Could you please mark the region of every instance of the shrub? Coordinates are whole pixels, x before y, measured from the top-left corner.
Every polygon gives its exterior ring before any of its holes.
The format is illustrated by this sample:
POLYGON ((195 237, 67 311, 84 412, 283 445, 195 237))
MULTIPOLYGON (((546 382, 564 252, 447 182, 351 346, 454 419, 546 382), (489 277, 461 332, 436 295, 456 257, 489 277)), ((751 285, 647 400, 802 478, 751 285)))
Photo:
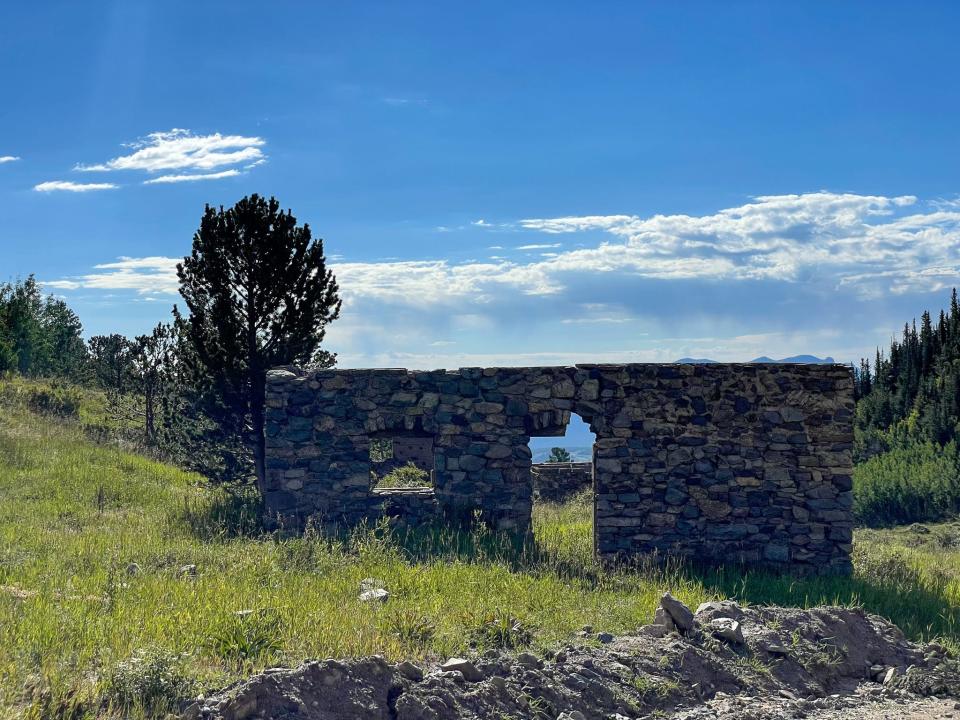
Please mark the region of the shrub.
POLYGON ((103 690, 104 698, 112 708, 127 711, 137 708, 153 714, 176 709, 181 702, 190 698, 197 690, 196 681, 186 673, 184 660, 180 655, 161 648, 149 648, 137 652, 127 660, 119 663, 106 680, 103 690))
POLYGON ((878 525, 933 521, 960 510, 960 479, 958 475, 958 454, 956 444, 952 442, 943 447, 929 442, 910 442, 868 460, 854 468, 854 511, 858 520, 868 525, 878 525))
POLYGON ((84 401, 83 391, 78 387, 58 381, 27 380, 22 378, 12 378, 2 383, 1 391, 4 403, 24 405, 33 411, 65 418, 77 418, 84 401))
POLYGON ((378 488, 428 487, 431 485, 429 473, 419 468, 411 462, 406 463, 408 464, 395 469, 378 480, 373 484, 378 488))

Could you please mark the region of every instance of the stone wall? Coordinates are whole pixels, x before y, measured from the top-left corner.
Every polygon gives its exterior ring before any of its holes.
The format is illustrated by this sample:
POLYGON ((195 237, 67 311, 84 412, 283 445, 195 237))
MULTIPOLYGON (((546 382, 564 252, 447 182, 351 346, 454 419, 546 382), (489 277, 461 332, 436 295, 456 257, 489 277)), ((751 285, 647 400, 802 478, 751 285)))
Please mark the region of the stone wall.
POLYGON ((499 530, 529 531, 532 497, 530 436, 562 436, 572 411, 584 418, 594 434, 595 549, 601 560, 656 553, 825 573, 849 571, 852 530, 852 376, 848 367, 833 365, 671 365, 635 364, 528 368, 464 368, 456 371, 350 370, 303 373, 294 369, 278 369, 268 373, 267 472, 266 507, 269 518, 292 527, 311 517, 322 523, 349 524, 384 513, 384 497, 370 488, 370 438, 394 434, 433 437, 434 500, 445 516, 470 516, 476 510, 499 530))
POLYGON ((577 493, 591 488, 593 483, 593 464, 589 462, 557 462, 555 463, 540 463, 531 465, 531 473, 535 495, 542 500, 553 502, 559 502, 577 493))

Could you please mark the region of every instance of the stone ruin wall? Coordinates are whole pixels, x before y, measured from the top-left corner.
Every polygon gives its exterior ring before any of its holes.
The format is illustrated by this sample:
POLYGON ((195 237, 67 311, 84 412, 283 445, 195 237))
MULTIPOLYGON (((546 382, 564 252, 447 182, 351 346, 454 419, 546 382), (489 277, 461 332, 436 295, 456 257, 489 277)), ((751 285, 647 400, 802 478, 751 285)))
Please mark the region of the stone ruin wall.
POLYGON ((572 411, 581 416, 594 433, 595 551, 601 561, 653 553, 712 561, 730 561, 812 573, 849 572, 852 535, 852 376, 849 368, 836 365, 673 365, 633 364, 527 368, 466 368, 455 371, 329 370, 308 373, 282 368, 268 373, 267 467, 266 510, 269 519, 296 528, 309 517, 322 524, 350 524, 392 513, 469 517, 476 511, 499 530, 529 532, 532 504, 530 436, 562 436, 572 411), (371 487, 370 438, 393 436, 432 438, 434 491, 374 491, 371 487))
POLYGON ((593 464, 589 462, 546 462, 531 465, 531 473, 535 497, 550 502, 560 502, 578 493, 592 488, 593 482, 593 464))

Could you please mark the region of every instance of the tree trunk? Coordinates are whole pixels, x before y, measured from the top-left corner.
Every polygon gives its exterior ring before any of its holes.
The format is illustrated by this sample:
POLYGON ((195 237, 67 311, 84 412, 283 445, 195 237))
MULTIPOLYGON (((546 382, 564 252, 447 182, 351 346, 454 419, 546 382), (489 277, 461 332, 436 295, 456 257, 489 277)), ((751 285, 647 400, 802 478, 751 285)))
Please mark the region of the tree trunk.
POLYGON ((248 288, 247 330, 248 371, 250 375, 250 392, 249 403, 251 423, 252 447, 254 459, 256 484, 260 500, 261 514, 265 511, 266 483, 264 419, 265 393, 265 370, 262 365, 257 339, 256 295, 251 282, 248 288))
POLYGON ((148 443, 153 443, 155 433, 154 410, 154 397, 155 393, 153 388, 148 384, 145 390, 145 432, 148 443))
POLYGON ((262 370, 252 370, 250 405, 254 460, 257 486, 261 500, 261 505, 264 502, 266 491, 264 415, 265 395, 265 376, 262 370))

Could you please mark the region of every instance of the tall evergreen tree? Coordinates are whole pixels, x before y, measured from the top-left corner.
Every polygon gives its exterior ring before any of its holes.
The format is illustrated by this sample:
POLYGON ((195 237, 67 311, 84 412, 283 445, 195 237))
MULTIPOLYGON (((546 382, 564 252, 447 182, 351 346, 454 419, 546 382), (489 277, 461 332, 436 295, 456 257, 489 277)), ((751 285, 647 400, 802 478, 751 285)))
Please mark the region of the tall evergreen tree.
POLYGON ((0 285, 0 370, 14 370, 23 375, 67 377, 74 380, 81 380, 87 365, 87 350, 82 338, 82 326, 76 314, 61 300, 50 296, 44 297, 39 285, 31 274, 26 280, 0 285))
POLYGON ((181 293, 191 314, 185 321, 186 335, 195 354, 197 370, 203 370, 211 386, 210 407, 218 407, 221 421, 243 429, 249 439, 257 484, 263 495, 265 476, 264 397, 266 372, 270 367, 287 364, 331 366, 335 357, 320 348, 327 325, 339 316, 341 304, 337 282, 326 264, 322 241, 313 239, 308 224, 300 225, 290 211, 283 212, 278 201, 253 194, 228 209, 206 207, 190 253, 177 267, 181 293))
POLYGON ((865 381, 863 366, 857 376, 857 427, 861 457, 865 448, 870 448, 867 455, 892 443, 933 442, 943 445, 960 438, 960 303, 955 289, 951 294, 949 309, 940 311, 935 327, 930 311, 922 313, 918 330, 916 322, 904 324, 902 337, 891 340, 888 357, 878 348, 869 389, 865 381))
POLYGON ((104 389, 117 393, 123 393, 128 387, 130 382, 132 342, 123 335, 114 333, 109 335, 99 335, 91 337, 88 342, 93 379, 104 389))

